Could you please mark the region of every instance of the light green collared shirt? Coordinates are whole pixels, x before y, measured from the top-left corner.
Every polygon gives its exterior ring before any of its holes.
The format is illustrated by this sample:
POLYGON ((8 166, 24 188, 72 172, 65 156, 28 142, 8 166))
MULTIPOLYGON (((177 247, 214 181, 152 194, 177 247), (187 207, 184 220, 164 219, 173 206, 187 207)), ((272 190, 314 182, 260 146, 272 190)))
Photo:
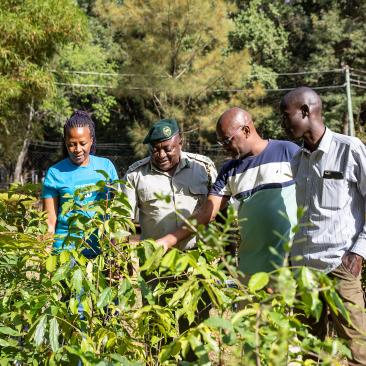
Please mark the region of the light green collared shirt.
MULTIPOLYGON (((217 174, 214 164, 210 159, 202 155, 182 152, 180 161, 172 177, 166 172, 161 171, 151 163, 150 156, 137 162, 130 166, 124 178, 128 183, 123 189, 127 196, 132 207, 132 212, 138 212, 138 216, 141 229, 141 239, 145 239, 150 238, 157 239, 175 230, 183 224, 185 218, 189 218, 202 204, 205 200, 211 185, 215 181, 217 174), (168 196, 170 198, 169 202, 159 199, 156 195, 168 196)), ((178 243, 178 247, 183 250, 195 247, 195 238, 191 238, 178 243)))

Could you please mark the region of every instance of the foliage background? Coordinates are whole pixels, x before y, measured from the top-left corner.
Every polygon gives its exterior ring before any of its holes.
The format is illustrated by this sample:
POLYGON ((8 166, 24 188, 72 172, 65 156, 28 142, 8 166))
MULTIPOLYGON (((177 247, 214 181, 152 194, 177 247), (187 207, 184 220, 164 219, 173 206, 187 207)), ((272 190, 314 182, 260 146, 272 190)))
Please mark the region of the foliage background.
MULTIPOLYGON (((136 0, 121 1, 103 0, 56 1, 50 0, 31 1, 3 0, 0 5, 0 26, 3 36, 0 42, 1 102, 0 122, 4 132, 0 137, 0 163, 8 178, 13 177, 17 164, 25 177, 26 170, 35 169, 40 174, 44 166, 27 155, 29 141, 61 141, 61 126, 74 109, 79 108, 89 111, 96 122, 98 139, 103 142, 125 144, 120 153, 130 163, 147 153, 141 142, 150 125, 159 118, 175 117, 180 123, 188 149, 213 155, 218 153, 214 131, 217 118, 227 107, 240 106, 251 112, 263 137, 284 138, 278 112, 278 105, 284 89, 305 85, 328 88, 319 90, 324 102, 325 123, 337 131, 346 131, 348 123, 345 88, 335 86, 344 84, 345 76, 342 67, 346 64, 353 68, 353 106, 357 134, 363 138, 366 117, 364 91, 366 84, 365 49, 365 1, 323 0, 318 2, 301 0, 198 1, 136 0), (316 72, 311 74, 301 74, 304 70, 316 72), (324 70, 338 70, 330 73, 320 73, 324 70)), ((54 154, 43 158, 51 163, 60 156, 54 154)), ((122 174, 127 164, 118 168, 122 174)))

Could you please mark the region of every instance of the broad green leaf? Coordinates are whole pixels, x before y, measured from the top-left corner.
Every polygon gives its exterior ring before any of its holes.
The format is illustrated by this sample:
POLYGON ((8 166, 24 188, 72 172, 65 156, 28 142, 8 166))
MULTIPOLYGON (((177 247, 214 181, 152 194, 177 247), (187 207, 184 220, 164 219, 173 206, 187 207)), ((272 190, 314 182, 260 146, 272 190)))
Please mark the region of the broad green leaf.
POLYGON ((251 276, 250 281, 249 279, 248 287, 251 292, 255 292, 264 288, 269 282, 269 277, 268 273, 264 272, 258 272, 251 276))
POLYGON ((67 263, 65 263, 65 264, 58 268, 52 278, 52 280, 51 280, 53 284, 58 282, 62 280, 66 277, 67 274, 70 270, 71 269, 69 264, 67 263))
POLYGON ((342 300, 335 289, 331 289, 324 292, 324 295, 328 304, 334 312, 336 314, 340 313, 347 322, 349 323, 351 322, 350 315, 344 304, 342 300))
POLYGON ((79 267, 73 274, 71 282, 72 288, 78 293, 80 293, 82 289, 83 274, 81 269, 79 267))
MULTIPOLYGON (((108 180, 110 178, 107 172, 103 170, 98 170, 100 169, 96 170, 96 172, 97 172, 104 176, 106 180, 107 179, 108 180)), ((100 181, 97 183, 101 182, 105 183, 104 181, 100 181)))
POLYGON ((152 291, 149 285, 146 283, 144 278, 140 275, 138 277, 138 282, 141 292, 142 297, 147 300, 150 305, 156 304, 155 303, 154 296, 152 291))
POLYGON ((240 312, 235 313, 231 320, 233 325, 235 326, 244 319, 245 319, 254 315, 257 314, 258 310, 255 309, 250 307, 239 311, 240 312))
POLYGON ((287 267, 283 267, 279 269, 277 280, 277 288, 279 292, 282 296, 284 300, 288 305, 292 306, 295 300, 297 284, 294 278, 294 273, 287 267))
POLYGON ((165 254, 162 260, 160 267, 161 271, 166 270, 174 271, 175 269, 176 264, 179 257, 179 252, 175 249, 173 248, 165 254))
POLYGON ((9 327, 0 327, 0 333, 12 336, 20 336, 20 333, 17 331, 9 327))
POLYGON ((181 349, 181 343, 178 339, 178 341, 174 341, 167 346, 164 346, 159 354, 159 359, 160 363, 163 363, 168 360, 171 356, 176 356, 174 355, 178 354, 181 349))
POLYGON ((232 325, 230 321, 219 317, 210 317, 210 318, 205 320, 204 322, 207 326, 215 328, 220 329, 232 330, 233 329, 232 325))
MULTIPOLYGON (((3 347, 18 347, 19 345, 18 340, 14 339, 10 339, 4 340, 5 339, 0 339, 0 346, 3 347)), ((2 362, 1 364, 2 359, 0 357, 0 365, 2 366, 2 362)), ((9 363, 4 363, 5 366, 9 365, 9 363)))
POLYGON ((50 322, 49 335, 49 339, 51 347, 53 351, 53 352, 57 352, 57 351, 59 348, 59 344, 58 340, 59 334, 59 326, 56 318, 52 318, 50 322))
POLYGON ((67 250, 65 250, 61 252, 59 256, 60 258, 60 263, 63 264, 67 262, 69 262, 70 258, 70 252, 67 250))
POLYGON ((45 332, 47 323, 47 317, 45 314, 41 316, 36 328, 34 335, 35 345, 38 347, 43 343, 44 339, 45 332))
POLYGON ((300 277, 302 286, 306 289, 311 290, 312 290, 317 287, 317 285, 315 277, 313 271, 307 267, 302 267, 300 277))
POLYGON ((147 274, 149 274, 157 268, 158 268, 161 262, 161 259, 164 253, 162 252, 164 251, 162 246, 159 246, 159 247, 155 249, 151 256, 147 258, 146 262, 144 264, 140 269, 140 271, 146 271, 147 274))
POLYGON ((78 314, 78 302, 73 296, 71 299, 70 297, 69 304, 69 308, 71 312, 71 313, 75 315, 78 314))
POLYGON ((48 272, 54 272, 56 270, 57 264, 57 256, 51 255, 47 258, 46 263, 46 268, 48 272))
POLYGON ((102 308, 104 307, 112 301, 113 295, 112 288, 108 287, 101 292, 101 293, 98 300, 97 305, 98 308, 102 308))
POLYGON ((72 198, 66 201, 62 204, 62 210, 61 215, 63 216, 73 208, 74 204, 74 200, 72 198))

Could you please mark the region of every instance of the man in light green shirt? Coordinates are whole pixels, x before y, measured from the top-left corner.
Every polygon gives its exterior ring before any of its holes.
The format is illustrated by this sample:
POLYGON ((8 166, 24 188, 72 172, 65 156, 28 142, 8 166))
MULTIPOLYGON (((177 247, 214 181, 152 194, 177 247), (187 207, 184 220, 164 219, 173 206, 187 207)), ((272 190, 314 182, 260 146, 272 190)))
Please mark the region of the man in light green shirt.
MULTIPOLYGON (((143 142, 150 145, 150 156, 135 163, 130 166, 124 178, 128 184, 123 188, 132 207, 132 212, 138 212, 138 217, 141 228, 141 239, 151 238, 156 239, 180 227, 186 218, 190 217, 205 201, 211 185, 215 181, 217 174, 214 164, 209 158, 198 154, 187 153, 182 151, 182 140, 177 122, 171 119, 164 119, 154 124, 143 142), (169 196, 168 200, 158 199, 162 196, 169 196)), ((195 238, 189 238, 178 243, 178 247, 182 250, 190 249, 195 246, 195 238)))

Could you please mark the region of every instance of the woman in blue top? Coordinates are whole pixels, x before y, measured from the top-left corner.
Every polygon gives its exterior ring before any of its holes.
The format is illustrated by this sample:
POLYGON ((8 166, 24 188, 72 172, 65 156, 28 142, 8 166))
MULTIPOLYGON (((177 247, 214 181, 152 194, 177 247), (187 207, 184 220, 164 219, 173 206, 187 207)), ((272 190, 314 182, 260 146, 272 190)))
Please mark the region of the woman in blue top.
MULTIPOLYGON (((68 219, 73 213, 72 211, 62 216, 62 205, 72 197, 76 200, 79 205, 84 205, 90 202, 106 198, 107 192, 88 192, 81 198, 73 195, 77 189, 95 185, 99 180, 106 180, 103 174, 96 171, 100 170, 105 171, 108 175, 110 180, 114 180, 118 179, 117 173, 115 168, 111 161, 105 158, 95 156, 96 145, 95 128, 93 121, 87 113, 82 111, 76 111, 66 122, 64 126, 64 141, 68 157, 52 166, 48 169, 43 185, 42 194, 44 210, 49 214, 47 221, 50 233, 55 234, 55 239, 53 244, 53 248, 56 253, 63 249, 71 249, 76 246, 68 239, 64 246, 65 239, 69 233, 69 226, 68 219)), ((82 252, 86 257, 91 258, 96 257, 100 252, 97 236, 93 234, 88 238, 86 248, 82 252)), ((92 217, 95 212, 82 211, 83 214, 92 217)))

